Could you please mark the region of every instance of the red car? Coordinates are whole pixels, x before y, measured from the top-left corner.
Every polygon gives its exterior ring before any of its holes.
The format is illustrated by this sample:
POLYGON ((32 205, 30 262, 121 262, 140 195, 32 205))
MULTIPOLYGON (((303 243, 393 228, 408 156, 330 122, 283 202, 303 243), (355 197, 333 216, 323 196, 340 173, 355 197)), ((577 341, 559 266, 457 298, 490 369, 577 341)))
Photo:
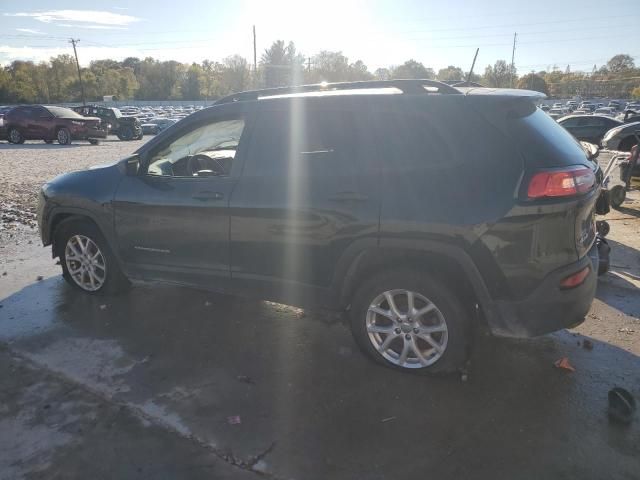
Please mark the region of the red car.
POLYGON ((56 139, 60 145, 68 145, 73 140, 87 140, 93 144, 98 144, 98 139, 107 137, 107 127, 98 117, 85 117, 67 108, 55 106, 45 106, 31 105, 29 106, 18 106, 12 109, 4 115, 4 125, 8 142, 16 144, 20 144, 27 140, 43 140, 47 143, 51 143, 56 139))

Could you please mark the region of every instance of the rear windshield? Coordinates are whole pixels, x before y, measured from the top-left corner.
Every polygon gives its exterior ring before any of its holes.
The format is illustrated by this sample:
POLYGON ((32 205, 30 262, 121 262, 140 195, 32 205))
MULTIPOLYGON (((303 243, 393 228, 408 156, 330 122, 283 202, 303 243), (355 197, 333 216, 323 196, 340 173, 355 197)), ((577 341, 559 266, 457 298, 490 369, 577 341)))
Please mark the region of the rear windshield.
POLYGON ((62 107, 51 106, 47 106, 46 109, 50 112, 56 117, 73 118, 84 118, 79 114, 70 109, 62 107))
POLYGON ((512 108, 508 108, 506 116, 506 129, 510 137, 514 139, 527 162, 528 166, 532 168, 549 167, 556 167, 589 163, 578 141, 552 118, 529 102, 520 101, 513 104, 512 108))

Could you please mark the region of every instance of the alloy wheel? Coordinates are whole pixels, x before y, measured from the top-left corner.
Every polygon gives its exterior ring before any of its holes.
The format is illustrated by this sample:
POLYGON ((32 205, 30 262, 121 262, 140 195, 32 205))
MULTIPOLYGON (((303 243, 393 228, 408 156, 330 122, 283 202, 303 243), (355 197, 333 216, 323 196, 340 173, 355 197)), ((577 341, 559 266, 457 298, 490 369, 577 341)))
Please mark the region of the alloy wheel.
POLYGON ((62 144, 67 144, 68 142, 68 134, 66 130, 62 129, 58 131, 57 138, 59 143, 62 144))
POLYGON ((81 235, 73 235, 67 242, 65 249, 65 261, 68 272, 75 283, 81 288, 86 291, 96 291, 103 287, 106 280, 107 270, 105 257, 96 243, 88 237, 81 235))
POLYGON ((442 357, 447 347, 448 337, 448 329, 444 316, 434 303, 419 293, 407 290, 398 289, 386 291, 379 295, 371 302, 366 315, 366 328, 369 340, 380 355, 393 364, 405 368, 423 368, 432 365, 442 357))

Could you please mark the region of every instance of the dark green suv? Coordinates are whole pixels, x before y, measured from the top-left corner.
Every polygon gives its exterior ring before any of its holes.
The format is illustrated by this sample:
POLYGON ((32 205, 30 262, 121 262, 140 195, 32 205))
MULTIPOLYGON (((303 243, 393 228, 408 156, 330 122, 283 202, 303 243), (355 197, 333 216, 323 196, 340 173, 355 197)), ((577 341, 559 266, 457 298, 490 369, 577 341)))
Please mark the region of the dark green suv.
POLYGON ((72 110, 84 116, 94 117, 98 117, 105 123, 109 124, 109 133, 114 134, 121 140, 137 140, 143 137, 142 127, 138 119, 130 116, 123 116, 121 112, 116 108, 112 107, 106 107, 94 105, 86 105, 73 107, 72 110))
POLYGON ((127 286, 130 280, 160 281, 258 297, 294 305, 316 305, 349 311, 351 330, 362 349, 378 362, 401 370, 439 372, 455 370, 464 363, 474 323, 485 321, 496 335, 533 336, 580 324, 589 309, 596 289, 598 263, 594 211, 600 188, 600 173, 573 137, 535 105, 542 95, 531 91, 454 87, 427 79, 321 85, 240 93, 218 101, 214 106, 190 115, 150 140, 131 156, 111 165, 59 176, 41 189, 38 216, 43 245, 52 245, 68 283, 87 294, 109 292, 127 286))

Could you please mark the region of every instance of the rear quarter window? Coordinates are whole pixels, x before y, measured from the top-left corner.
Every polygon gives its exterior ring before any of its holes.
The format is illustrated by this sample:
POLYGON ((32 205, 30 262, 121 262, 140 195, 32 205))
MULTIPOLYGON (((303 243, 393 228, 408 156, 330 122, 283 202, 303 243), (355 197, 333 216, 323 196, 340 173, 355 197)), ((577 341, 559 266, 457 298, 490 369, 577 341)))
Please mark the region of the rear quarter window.
POLYGON ((502 123, 507 135, 515 141, 518 148, 525 159, 528 167, 536 168, 555 167, 584 164, 589 164, 585 154, 579 143, 572 135, 553 119, 535 107, 532 102, 525 99, 515 99, 495 108, 503 118, 502 123))

